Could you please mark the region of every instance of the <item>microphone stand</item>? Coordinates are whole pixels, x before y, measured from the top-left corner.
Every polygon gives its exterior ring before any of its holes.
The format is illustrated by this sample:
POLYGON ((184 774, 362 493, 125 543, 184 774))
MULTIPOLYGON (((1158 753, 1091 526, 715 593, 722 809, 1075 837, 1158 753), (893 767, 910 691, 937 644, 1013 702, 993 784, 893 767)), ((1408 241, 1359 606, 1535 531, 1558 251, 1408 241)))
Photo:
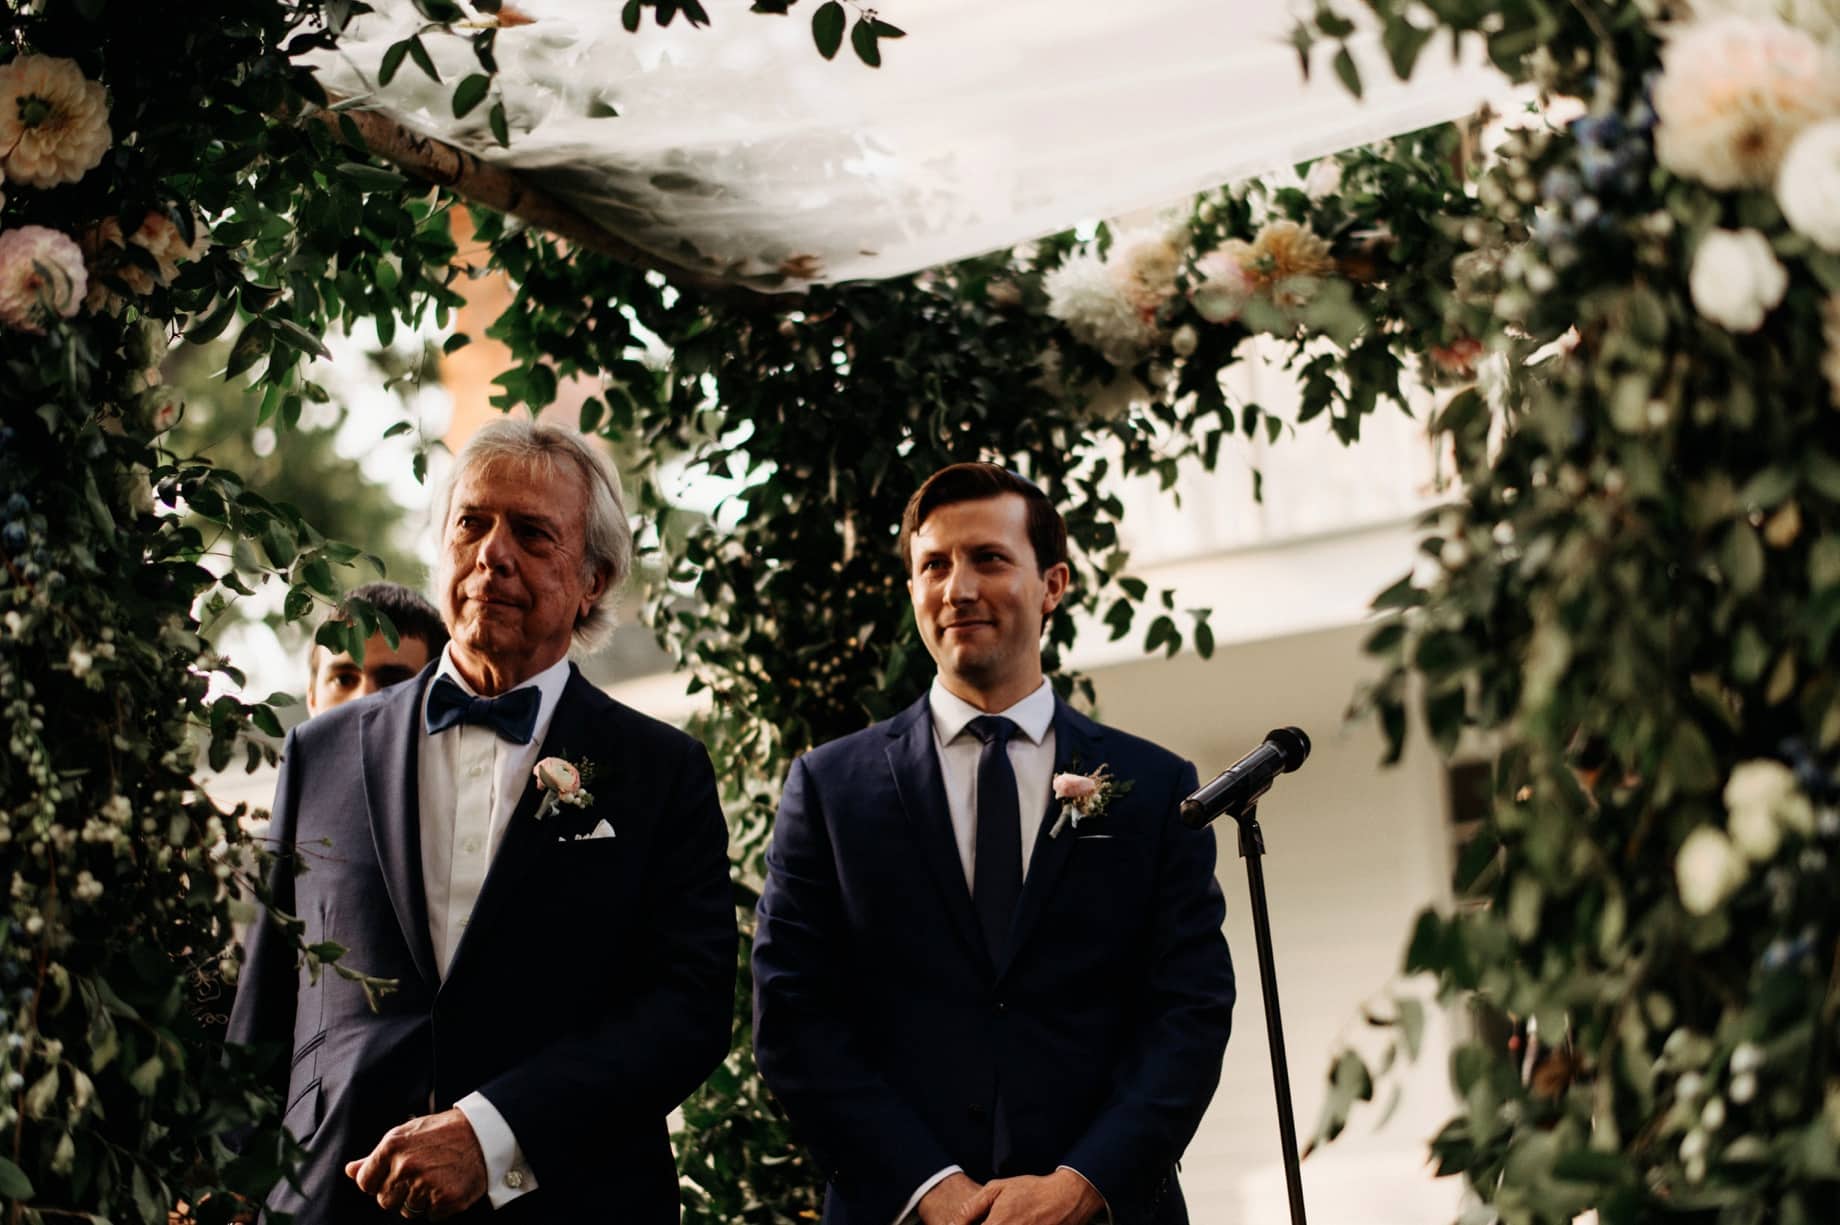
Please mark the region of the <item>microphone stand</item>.
POLYGON ((1275 963, 1262 861, 1265 850, 1262 831, 1257 820, 1257 805, 1251 805, 1237 818, 1239 852, 1247 868, 1264 1007, 1274 1082, 1280 1136, 1292 1225, 1306 1225, 1297 1140, 1275 973, 1275 963))

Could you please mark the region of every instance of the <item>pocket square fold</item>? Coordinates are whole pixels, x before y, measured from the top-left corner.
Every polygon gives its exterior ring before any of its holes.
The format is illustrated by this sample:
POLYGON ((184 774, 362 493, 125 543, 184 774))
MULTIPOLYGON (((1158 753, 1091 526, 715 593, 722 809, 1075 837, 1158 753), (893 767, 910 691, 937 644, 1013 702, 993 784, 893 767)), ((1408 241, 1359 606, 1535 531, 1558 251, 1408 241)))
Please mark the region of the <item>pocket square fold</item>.
POLYGON ((604 817, 588 833, 576 835, 574 840, 589 840, 616 837, 615 832, 604 817))

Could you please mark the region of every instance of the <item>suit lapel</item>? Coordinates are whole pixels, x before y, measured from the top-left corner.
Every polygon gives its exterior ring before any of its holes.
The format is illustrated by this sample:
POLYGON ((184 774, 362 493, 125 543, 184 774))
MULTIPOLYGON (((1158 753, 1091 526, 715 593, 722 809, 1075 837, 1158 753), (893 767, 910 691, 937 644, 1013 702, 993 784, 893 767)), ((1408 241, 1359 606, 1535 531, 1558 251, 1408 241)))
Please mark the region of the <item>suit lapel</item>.
POLYGON ((423 694, 434 669, 428 668, 415 684, 402 684, 389 700, 366 709, 359 725, 362 775, 373 841, 389 898, 417 972, 429 986, 437 981, 428 924, 422 868, 418 790, 419 715, 423 694))
POLYGON ((895 787, 909 823, 922 850, 922 856, 941 893, 947 913, 962 942, 983 967, 991 966, 959 854, 934 741, 932 719, 924 696, 894 720, 889 729, 890 743, 885 751, 895 787))
MULTIPOLYGON (((534 817, 543 793, 533 777, 528 779, 491 862, 472 912, 449 965, 445 982, 453 982, 467 960, 468 950, 477 943, 476 932, 492 930, 495 914, 517 896, 519 883, 535 863, 545 842, 556 838, 555 831, 546 827, 563 819, 561 813, 552 813, 541 823, 534 817)), ((578 764, 586 759, 594 699, 602 695, 571 664, 569 679, 556 707, 535 761, 556 755, 578 764)))
MULTIPOLYGON (((1049 792, 1044 816, 1039 828, 999 974, 1006 972, 1042 916, 1048 896, 1052 893, 1069 859, 1075 839, 1069 829, 1052 838, 1051 831, 1059 815, 1059 804, 1049 792)), ((1068 772, 1077 761, 1079 771, 1090 772, 1098 767, 1103 729, 1057 698, 1053 725, 1056 743, 1054 773, 1068 772)))

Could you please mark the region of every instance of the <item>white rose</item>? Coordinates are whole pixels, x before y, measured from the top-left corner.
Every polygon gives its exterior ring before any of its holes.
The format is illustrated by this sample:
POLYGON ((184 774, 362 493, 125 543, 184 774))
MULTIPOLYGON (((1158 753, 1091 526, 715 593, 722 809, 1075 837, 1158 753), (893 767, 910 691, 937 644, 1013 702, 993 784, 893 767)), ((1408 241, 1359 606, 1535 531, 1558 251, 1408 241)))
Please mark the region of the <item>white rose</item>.
MULTIPOLYGON (((1744 838, 1739 829, 1741 819, 1751 828, 1767 822, 1776 832, 1779 841, 1782 830, 1791 830, 1804 836, 1812 836, 1815 823, 1812 805, 1800 790, 1791 769, 1779 762, 1766 758, 1743 762, 1734 768, 1723 792, 1723 800, 1730 815, 1733 836, 1743 844, 1744 838)), ((1766 858, 1775 851, 1773 843, 1769 851, 1760 856, 1745 848, 1752 858, 1766 858)))
POLYGON ((23 331, 42 333, 46 322, 53 317, 69 318, 77 313, 88 289, 88 275, 81 250, 75 242, 60 232, 32 224, 0 232, 0 322, 23 331))
POLYGON ((1827 251, 1840 253, 1840 120, 1831 120, 1806 128, 1791 145, 1783 161, 1776 185, 1778 202, 1789 225, 1827 251))
POLYGON ((1341 191, 1343 177, 1341 164, 1334 157, 1324 157, 1313 163, 1304 181, 1304 192, 1313 201, 1320 201, 1341 191))
POLYGON ((1192 355, 1198 346, 1198 335, 1193 325, 1185 324, 1176 330, 1171 339, 1171 349, 1177 356, 1184 357, 1192 355))
POLYGON ((1782 831, 1768 808, 1747 807, 1735 810, 1731 814, 1729 825, 1732 842, 1751 860, 1761 862, 1771 859, 1779 849, 1782 839, 1782 831))
POLYGON ((1702 315, 1732 332, 1753 332, 1759 328, 1768 312, 1780 303, 1788 285, 1788 274, 1772 252, 1767 239, 1755 229, 1736 231, 1716 229, 1705 235, 1695 256, 1689 282, 1692 299, 1702 315))
POLYGON ((1683 843, 1676 857, 1677 882, 1683 906, 1692 914, 1705 915, 1717 909, 1744 880, 1748 870, 1744 860, 1723 833, 1709 826, 1701 826, 1693 831, 1683 843))
POLYGON ((1660 164, 1673 173, 1722 191, 1770 185, 1791 142, 1807 125, 1840 115, 1840 78, 1832 54, 1807 34, 1770 17, 1722 16, 1676 26, 1661 53, 1664 71, 1652 94, 1656 114, 1655 153, 1660 164))

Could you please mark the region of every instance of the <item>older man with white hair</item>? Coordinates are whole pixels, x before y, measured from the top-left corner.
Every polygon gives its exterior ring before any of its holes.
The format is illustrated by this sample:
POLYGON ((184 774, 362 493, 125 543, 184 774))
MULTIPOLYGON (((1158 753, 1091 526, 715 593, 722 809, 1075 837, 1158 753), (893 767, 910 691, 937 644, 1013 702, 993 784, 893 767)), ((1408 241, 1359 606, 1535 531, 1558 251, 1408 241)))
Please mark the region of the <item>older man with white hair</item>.
POLYGON ((289 1048, 286 1127, 308 1152, 297 1181, 276 1186, 267 1206, 303 1225, 332 1225, 413 1216, 524 1221, 678 1222, 680 1205, 664 1118, 726 1055, 730 1033, 737 933, 727 874, 726 831, 707 754, 694 739, 606 698, 567 661, 571 644, 588 649, 611 627, 611 598, 631 566, 632 541, 616 475, 605 457, 567 430, 509 419, 487 426, 466 446, 438 508, 442 556, 437 593, 452 642, 417 680, 329 711, 294 730, 285 747, 271 830, 282 858, 271 881, 275 908, 304 924, 304 943, 343 945, 351 966, 400 984, 373 1009, 358 982, 297 966, 290 934, 268 915, 253 927, 231 1023, 230 1039, 289 1048))

